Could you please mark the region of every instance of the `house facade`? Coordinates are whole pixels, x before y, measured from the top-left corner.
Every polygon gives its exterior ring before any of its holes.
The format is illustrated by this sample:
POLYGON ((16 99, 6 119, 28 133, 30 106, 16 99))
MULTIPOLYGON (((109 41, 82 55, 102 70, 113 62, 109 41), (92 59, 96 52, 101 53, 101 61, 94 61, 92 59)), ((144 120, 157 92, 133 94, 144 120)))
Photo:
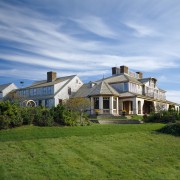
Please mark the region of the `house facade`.
POLYGON ((57 78, 57 76, 56 72, 47 72, 47 76, 46 80, 38 81, 34 83, 30 86, 25 88, 21 88, 17 90, 16 89, 16 93, 21 102, 21 105, 24 106, 28 105, 28 103, 33 106, 39 106, 41 105, 47 107, 51 107, 56 106, 59 104, 61 104, 64 99, 69 99, 83 84, 79 77, 76 75, 61 77, 57 78))
POLYGON ((73 97, 83 97, 90 98, 91 104, 90 114, 104 114, 121 115, 123 111, 127 114, 135 114, 142 115, 146 113, 148 114, 153 111, 165 110, 172 109, 179 111, 179 104, 166 100, 166 91, 161 89, 157 85, 157 79, 152 77, 147 78, 143 78, 143 74, 140 72, 131 72, 127 66, 120 66, 120 68, 114 67, 112 69, 112 76, 93 82, 88 83, 83 85, 76 93, 73 97))
POLYGON ((7 99, 6 98, 9 94, 11 92, 17 89, 17 86, 13 83, 7 83, 9 84, 4 84, 0 85, 0 101, 5 100, 3 99, 7 99))

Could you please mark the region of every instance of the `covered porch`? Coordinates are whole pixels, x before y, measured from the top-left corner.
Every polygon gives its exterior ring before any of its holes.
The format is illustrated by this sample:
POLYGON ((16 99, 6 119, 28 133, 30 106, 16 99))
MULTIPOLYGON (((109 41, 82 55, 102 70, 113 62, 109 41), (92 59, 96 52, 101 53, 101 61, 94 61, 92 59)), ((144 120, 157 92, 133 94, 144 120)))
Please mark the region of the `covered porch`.
POLYGON ((91 114, 94 115, 92 114, 99 115, 104 115, 102 114, 107 115, 109 114, 114 115, 119 115, 119 114, 118 97, 114 96, 98 96, 94 97, 91 97, 91 114))

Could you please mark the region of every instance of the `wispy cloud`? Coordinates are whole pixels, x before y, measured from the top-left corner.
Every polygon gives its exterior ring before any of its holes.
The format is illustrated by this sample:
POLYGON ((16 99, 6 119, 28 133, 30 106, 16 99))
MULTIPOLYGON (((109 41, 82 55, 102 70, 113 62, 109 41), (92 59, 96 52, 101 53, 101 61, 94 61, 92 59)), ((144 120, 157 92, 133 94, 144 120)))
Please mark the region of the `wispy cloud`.
POLYGON ((76 22, 84 29, 93 33, 99 36, 107 38, 116 38, 117 36, 117 35, 102 19, 102 18, 94 16, 87 16, 85 17, 84 17, 80 19, 72 19, 76 22))
POLYGON ((129 22, 125 23, 125 24, 134 31, 133 34, 138 37, 153 36, 157 35, 157 32, 151 27, 145 26, 132 22, 129 22))

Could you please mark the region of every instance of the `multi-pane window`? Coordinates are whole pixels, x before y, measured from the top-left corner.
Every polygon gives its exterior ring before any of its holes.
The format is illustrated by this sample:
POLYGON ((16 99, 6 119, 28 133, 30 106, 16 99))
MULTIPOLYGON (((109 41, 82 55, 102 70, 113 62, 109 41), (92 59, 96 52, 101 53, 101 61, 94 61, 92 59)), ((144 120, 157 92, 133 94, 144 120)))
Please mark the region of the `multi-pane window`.
POLYGON ((52 107, 54 104, 54 100, 52 99, 46 99, 45 102, 45 106, 48 107, 52 107))
POLYGON ((47 87, 47 94, 51 94, 51 87, 47 87))
POLYGON ((128 83, 124 83, 124 90, 125 92, 128 91, 128 83))
POLYGON ((97 97, 95 98, 94 99, 94 109, 99 109, 99 98, 97 97))
POLYGON ((43 87, 43 94, 47 94, 47 88, 45 87, 43 87))
POLYGON ((103 109, 109 109, 109 97, 103 97, 103 109))

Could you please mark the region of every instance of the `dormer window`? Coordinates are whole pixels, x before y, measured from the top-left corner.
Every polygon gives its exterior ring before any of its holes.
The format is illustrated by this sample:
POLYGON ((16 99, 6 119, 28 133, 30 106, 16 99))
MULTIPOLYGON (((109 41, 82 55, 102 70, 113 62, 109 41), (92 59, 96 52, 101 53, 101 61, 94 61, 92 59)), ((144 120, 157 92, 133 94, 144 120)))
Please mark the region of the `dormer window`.
POLYGON ((90 88, 91 88, 97 83, 95 83, 91 81, 88 83, 90 84, 90 88))

